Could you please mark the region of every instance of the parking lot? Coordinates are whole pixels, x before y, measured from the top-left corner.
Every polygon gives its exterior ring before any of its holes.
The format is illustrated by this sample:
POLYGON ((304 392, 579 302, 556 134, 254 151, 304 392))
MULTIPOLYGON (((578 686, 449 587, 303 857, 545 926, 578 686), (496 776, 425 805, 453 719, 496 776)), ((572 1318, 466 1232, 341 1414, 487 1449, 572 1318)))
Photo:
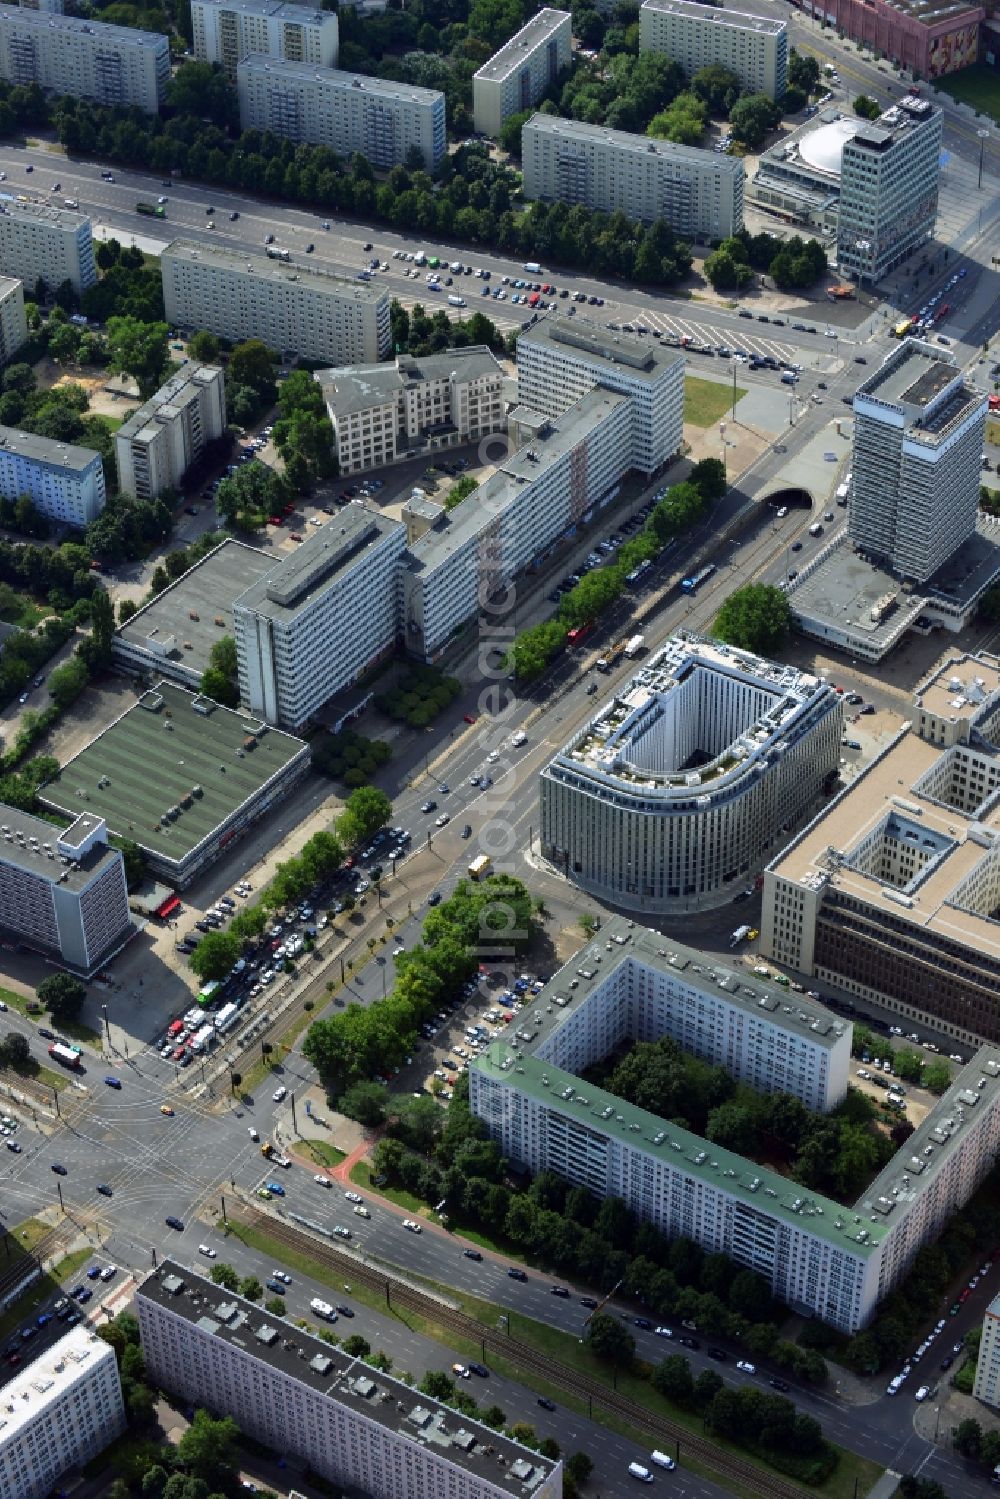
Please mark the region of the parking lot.
MULTIPOLYGON (((488 269, 457 261, 449 263, 434 256, 397 249, 392 252, 392 259, 405 262, 404 277, 423 284, 428 293, 445 296, 451 307, 475 306, 477 301, 506 302, 533 311, 562 310, 574 315, 578 303, 601 308, 605 298, 580 291, 571 294, 570 290, 542 279, 535 280, 495 274, 488 269), (560 301, 571 303, 568 307, 560 309, 560 301)), ((371 263, 372 271, 389 269, 389 264, 374 257, 371 263)))

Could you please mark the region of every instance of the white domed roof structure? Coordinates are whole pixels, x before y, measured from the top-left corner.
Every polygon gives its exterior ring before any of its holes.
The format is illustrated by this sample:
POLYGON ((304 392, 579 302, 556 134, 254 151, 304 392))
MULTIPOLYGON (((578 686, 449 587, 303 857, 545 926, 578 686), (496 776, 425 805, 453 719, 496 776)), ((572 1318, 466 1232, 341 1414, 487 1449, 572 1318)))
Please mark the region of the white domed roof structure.
POLYGON ((798 141, 799 153, 804 162, 816 170, 830 176, 840 178, 842 155, 845 143, 856 134, 864 122, 858 118, 843 118, 824 125, 805 135, 798 141))

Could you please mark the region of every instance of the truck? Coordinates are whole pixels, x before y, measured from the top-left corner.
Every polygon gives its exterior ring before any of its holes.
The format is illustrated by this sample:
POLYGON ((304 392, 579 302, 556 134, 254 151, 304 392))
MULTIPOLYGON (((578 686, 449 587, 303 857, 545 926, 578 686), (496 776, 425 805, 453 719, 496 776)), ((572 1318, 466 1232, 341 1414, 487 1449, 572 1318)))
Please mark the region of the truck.
POLYGON ((474 859, 468 866, 468 872, 471 879, 478 880, 484 878, 490 871, 492 867, 492 861, 489 855, 485 854, 481 854, 474 859))
POLYGON ((215 1036, 215 1028, 213 1024, 206 1024, 198 1030, 189 1043, 192 1051, 198 1053, 207 1050, 215 1036))
POLYGON ((68 209, 78 209, 79 205, 78 201, 74 198, 66 198, 64 201, 64 207, 68 209))
POLYGON ((199 992, 197 998, 198 1005, 203 1009, 208 1007, 213 997, 220 990, 220 983, 217 979, 207 982, 199 992))
POLYGON ((266 1140, 261 1146, 261 1153, 266 1159, 270 1160, 275 1154, 275 1149, 272 1143, 266 1140))
POLYGON ((523 264, 523 270, 528 273, 534 275, 540 274, 542 269, 540 263, 534 262, 527 262, 523 264))
POLYGON ((318 1317, 330 1322, 335 1322, 337 1319, 337 1313, 331 1304, 319 1298, 313 1298, 310 1302, 310 1310, 318 1317))
POLYGON ((224 1034, 235 1024, 238 1017, 238 1007, 233 1003, 228 1003, 222 1007, 215 1018, 214 1025, 217 1033, 224 1034))
POLYGON ((286 262, 290 260, 290 253, 288 249, 275 246, 266 246, 266 254, 268 258, 281 260, 286 262))
POLYGON ((48 1049, 48 1056, 62 1066, 70 1070, 79 1070, 81 1062, 81 1053, 79 1049, 56 1041, 48 1049))
POLYGON ((166 211, 163 205, 140 201, 136 205, 136 212, 143 215, 156 217, 162 219, 166 217, 166 211))
POLYGON ((732 933, 730 939, 730 947, 734 948, 737 946, 749 936, 751 929, 750 924, 741 924, 732 933))
POLYGON ((605 674, 609 673, 623 653, 628 640, 624 639, 616 642, 595 661, 595 668, 605 674))
POLYGON ((634 659, 643 649, 645 642, 645 638, 643 634, 639 633, 632 636, 625 645, 624 652, 627 659, 634 659))
POLYGON ((448 298, 449 304, 454 307, 466 307, 466 301, 463 297, 452 294, 448 298))

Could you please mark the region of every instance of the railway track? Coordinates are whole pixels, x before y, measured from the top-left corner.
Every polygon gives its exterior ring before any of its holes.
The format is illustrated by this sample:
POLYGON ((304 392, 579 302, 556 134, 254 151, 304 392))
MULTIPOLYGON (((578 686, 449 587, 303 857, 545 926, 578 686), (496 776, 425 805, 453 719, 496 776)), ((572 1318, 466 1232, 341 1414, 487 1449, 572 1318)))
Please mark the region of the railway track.
POLYGON ((591 1413, 597 1407, 662 1443, 681 1443, 683 1449, 720 1475, 738 1482, 744 1489, 767 1499, 804 1499, 806 1490, 720 1449, 715 1443, 666 1418, 644 1409, 592 1377, 565 1364, 517 1338, 480 1323, 460 1310, 454 1309, 312 1235, 250 1206, 233 1216, 299 1253, 319 1260, 333 1272, 384 1296, 387 1307, 420 1312, 456 1335, 482 1346, 484 1355, 490 1352, 576 1397, 587 1401, 591 1413))
POLYGON ((77 1224, 55 1226, 42 1237, 27 1254, 0 1270, 0 1304, 23 1281, 33 1266, 40 1267, 62 1249, 66 1249, 79 1232, 77 1224))

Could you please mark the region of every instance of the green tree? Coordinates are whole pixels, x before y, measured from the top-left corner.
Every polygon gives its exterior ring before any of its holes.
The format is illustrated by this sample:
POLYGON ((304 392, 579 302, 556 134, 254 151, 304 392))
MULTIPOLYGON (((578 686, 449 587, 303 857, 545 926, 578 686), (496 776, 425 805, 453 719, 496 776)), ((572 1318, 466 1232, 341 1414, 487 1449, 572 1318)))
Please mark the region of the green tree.
POLYGON ((811 54, 800 53, 793 46, 789 51, 787 70, 787 80, 789 84, 800 89, 808 95, 816 89, 819 81, 820 71, 818 59, 811 54))
POLYGON ((777 587, 761 584, 749 584, 737 590, 726 598, 714 622, 713 631, 718 638, 732 645, 766 656, 772 656, 779 647, 790 625, 791 613, 787 595, 777 587))
POLYGON ((228 975, 240 955, 240 940, 230 932, 214 931, 206 934, 190 954, 190 966, 203 982, 220 981, 228 975))
POLYGON ((118 373, 132 376, 137 382, 142 400, 148 399, 163 382, 168 362, 168 325, 161 321, 146 322, 135 316, 111 316, 107 322, 107 339, 110 368, 118 373))
POLYGON ((234 1268, 226 1262, 217 1262, 211 1266, 210 1278, 213 1283, 235 1293, 239 1291, 240 1279, 234 1268))
POLYGON ((269 466, 255 460, 240 466, 236 474, 221 481, 217 494, 216 506, 219 513, 231 524, 251 530, 261 527, 270 515, 281 515, 284 505, 294 498, 294 491, 286 479, 269 466))
POLYGON ((212 1488, 225 1488, 231 1482, 236 1464, 236 1443, 240 1434, 236 1423, 229 1415, 217 1420, 203 1409, 197 1409, 187 1429, 179 1440, 177 1448, 178 1457, 192 1476, 200 1478, 212 1488))
POLYGON ((781 113, 779 106, 765 94, 744 95, 737 100, 730 111, 729 122, 735 138, 751 149, 759 148, 763 143, 768 132, 780 123, 781 113))
POLYGON ((219 65, 189 60, 181 65, 168 86, 167 103, 177 114, 210 121, 214 124, 224 127, 236 124, 238 120, 238 102, 235 89, 219 65))
POLYGON ((362 1080, 355 1083, 340 1096, 338 1107, 340 1112, 366 1127, 373 1128, 380 1125, 385 1121, 388 1098, 388 1090, 384 1084, 366 1080, 362 1080))
POLYGON ((249 339, 235 346, 231 354, 228 372, 229 379, 234 386, 249 386, 263 399, 273 401, 276 394, 275 374, 276 356, 261 339, 249 339))
POLYGON ((418 1385, 420 1392, 438 1400, 446 1402, 453 1400, 455 1395, 455 1385, 453 1380, 442 1371, 428 1370, 418 1385))
POLYGON ((95 666, 103 668, 110 664, 113 638, 115 629, 114 608, 110 597, 104 588, 97 588, 90 598, 91 622, 91 657, 95 666))
POLYGON ((286 1304, 282 1296, 275 1295, 266 1299, 264 1303, 264 1309, 270 1316, 279 1317, 284 1316, 286 1311, 286 1304))
POLYGON ((589 1320, 585 1334, 587 1343, 598 1356, 623 1367, 631 1365, 635 1356, 635 1338, 618 1318, 606 1313, 596 1312, 589 1320))
POLYGON ((753 278, 753 272, 747 261, 745 249, 739 240, 731 239, 725 241, 704 260, 704 274, 716 291, 736 289, 748 284, 753 278))
POLYGON ((523 127, 534 111, 530 110, 524 110, 509 116, 504 122, 500 130, 499 141, 501 148, 510 155, 520 161, 521 155, 521 135, 523 127))
POLYGON ((372 836, 387 824, 392 814, 392 804, 387 795, 376 787, 362 786, 353 791, 347 799, 344 810, 337 822, 337 832, 346 847, 355 848, 369 841, 372 836))
POLYGON ((47 684, 50 697, 60 711, 67 709, 81 694, 89 683, 89 673, 85 662, 80 656, 73 656, 52 671, 49 676, 47 684))
POLYGON ((209 663, 201 678, 200 691, 225 706, 235 708, 239 702, 238 670, 235 640, 227 634, 214 642, 210 652, 209 663))
POLYGON ((205 330, 199 330, 190 336, 188 343, 188 354, 191 359, 199 363, 209 365, 213 364, 218 360, 220 351, 220 342, 217 336, 205 330))
POLYGON ((866 120, 873 121, 882 113, 882 107, 876 100, 865 94, 860 94, 853 100, 853 109, 855 114, 866 120))
POLYGON ((10 1032, 0 1039, 0 1065, 7 1066, 17 1070, 24 1069, 31 1059, 30 1047, 27 1038, 19 1032, 10 1032))
POLYGON ((654 1388, 668 1399, 678 1404, 685 1405, 691 1404, 694 1398, 694 1380, 688 1359, 680 1354, 669 1355, 653 1368, 651 1379, 654 1388))
POLYGON ((923 1081, 924 1063, 921 1054, 911 1049, 901 1048, 892 1055, 893 1068, 900 1078, 915 1085, 919 1085, 923 1081))
POLYGON ((679 94, 667 108, 654 116, 647 127, 647 135, 667 140, 677 144, 698 145, 704 135, 708 114, 708 107, 694 92, 679 94))
POLYGON ((72 1020, 78 1016, 86 999, 87 990, 85 984, 78 978, 68 973, 60 972, 48 976, 40 981, 36 988, 36 995, 39 1001, 55 1019, 63 1021, 72 1020))
POLYGON ((974 1418, 965 1418, 954 1428, 953 1439, 953 1445, 963 1456, 975 1459, 979 1456, 983 1434, 981 1424, 974 1418))
POLYGON ((146 860, 142 850, 137 843, 129 839, 123 839, 120 844, 125 872, 127 888, 131 892, 139 888, 142 884, 146 876, 146 860))
POLYGON ((950 1085, 952 1080, 951 1070, 946 1062, 939 1059, 926 1064, 923 1075, 923 1085, 930 1091, 936 1094, 943 1094, 950 1085))
POLYGON ((259 1301, 263 1293, 263 1288, 259 1280, 256 1276, 251 1275, 243 1278, 240 1283, 239 1294, 246 1299, 254 1302, 259 1301))
POLYGON ((371 1345, 361 1334, 353 1334, 344 1340, 342 1347, 344 1353, 351 1357, 363 1357, 371 1352, 371 1345))
POLYGON ((714 63, 705 66, 694 73, 690 82, 691 91, 704 102, 712 114, 727 113, 740 95, 741 87, 739 76, 721 64, 714 63))
POLYGON ((688 482, 696 487, 707 502, 711 503, 720 498, 726 493, 727 485, 725 465, 718 458, 705 458, 695 464, 688 477, 688 482))

